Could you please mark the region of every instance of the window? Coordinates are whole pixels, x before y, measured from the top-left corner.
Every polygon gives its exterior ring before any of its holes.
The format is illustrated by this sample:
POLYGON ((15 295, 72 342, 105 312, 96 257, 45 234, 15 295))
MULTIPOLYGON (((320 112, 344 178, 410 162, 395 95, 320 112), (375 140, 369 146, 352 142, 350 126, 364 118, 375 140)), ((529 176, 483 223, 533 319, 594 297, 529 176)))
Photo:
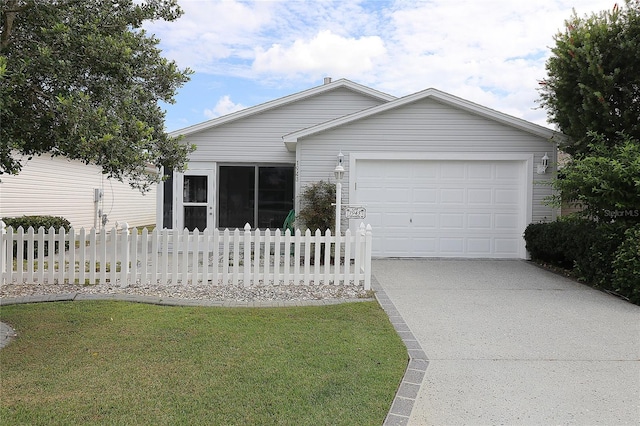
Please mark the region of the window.
POLYGON ((184 175, 183 192, 184 227, 191 231, 197 229, 202 231, 207 228, 208 189, 207 180, 207 175, 184 175))
POLYGON ((218 227, 223 228, 242 228, 247 222, 254 228, 281 228, 289 212, 293 208, 294 186, 294 166, 220 166, 219 171, 218 227))

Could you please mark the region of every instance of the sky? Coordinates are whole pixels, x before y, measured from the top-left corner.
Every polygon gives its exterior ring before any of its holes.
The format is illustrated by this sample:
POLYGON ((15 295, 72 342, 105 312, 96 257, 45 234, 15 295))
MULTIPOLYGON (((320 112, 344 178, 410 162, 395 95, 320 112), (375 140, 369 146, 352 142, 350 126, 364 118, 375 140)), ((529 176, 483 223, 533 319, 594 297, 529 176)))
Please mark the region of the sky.
POLYGON ((612 8, 617 0, 316 0, 312 1, 262 0, 178 0, 185 14, 174 22, 155 21, 145 24, 145 29, 160 39, 159 47, 166 58, 176 61, 180 68, 188 67, 194 71, 190 81, 180 89, 173 104, 162 104, 166 111, 166 131, 173 131, 323 84, 323 77, 344 78, 397 97, 408 95, 429 88, 435 88, 516 117, 549 127, 545 111, 538 106, 538 82, 546 76, 545 63, 554 44, 554 35, 563 29, 573 10, 581 17, 612 8))

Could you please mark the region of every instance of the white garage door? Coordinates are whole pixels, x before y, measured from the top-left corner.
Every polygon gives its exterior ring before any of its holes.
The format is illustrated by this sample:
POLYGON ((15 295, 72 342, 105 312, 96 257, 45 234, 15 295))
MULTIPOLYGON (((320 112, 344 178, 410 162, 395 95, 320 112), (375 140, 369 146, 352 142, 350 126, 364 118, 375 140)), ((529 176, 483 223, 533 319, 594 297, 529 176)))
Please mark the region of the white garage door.
POLYGON ((355 199, 357 203, 365 205, 367 210, 366 221, 372 225, 374 230, 373 255, 385 257, 456 257, 479 258, 521 258, 523 244, 522 233, 524 228, 525 208, 524 184, 526 169, 523 161, 366 160, 356 160, 356 174, 355 199))

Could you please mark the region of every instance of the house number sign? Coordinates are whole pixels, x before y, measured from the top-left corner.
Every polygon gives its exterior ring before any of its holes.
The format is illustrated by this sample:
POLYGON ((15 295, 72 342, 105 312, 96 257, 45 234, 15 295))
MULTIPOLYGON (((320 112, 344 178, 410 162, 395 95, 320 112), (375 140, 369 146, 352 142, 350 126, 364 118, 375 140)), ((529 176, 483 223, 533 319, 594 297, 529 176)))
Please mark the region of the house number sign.
POLYGON ((364 219, 366 216, 366 208, 362 206, 345 206, 345 217, 348 219, 364 219))

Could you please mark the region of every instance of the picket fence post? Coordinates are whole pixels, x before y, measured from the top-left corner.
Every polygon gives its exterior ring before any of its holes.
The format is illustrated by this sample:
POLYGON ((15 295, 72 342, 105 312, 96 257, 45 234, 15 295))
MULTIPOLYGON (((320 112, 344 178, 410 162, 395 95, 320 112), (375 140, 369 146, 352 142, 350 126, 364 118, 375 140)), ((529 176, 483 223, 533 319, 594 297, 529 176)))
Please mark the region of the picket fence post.
POLYGON ((364 290, 371 290, 371 267, 372 245, 372 228, 369 223, 366 227, 365 258, 364 256, 365 266, 364 290))
MULTIPOLYGON (((246 223, 244 227, 243 242, 243 284, 246 288, 250 285, 251 277, 251 252, 252 254, 251 245, 251 227, 249 223, 246 223)), ((239 241, 234 242, 236 245, 239 241)))
MULTIPOLYGON (((127 222, 122 224, 121 243, 121 262, 120 287, 128 287, 129 257, 129 227, 127 222)), ((117 264, 116 258, 114 256, 113 262, 117 264)), ((114 237, 117 235, 114 227, 114 237)), ((115 267, 115 265, 111 267, 115 267)))
POLYGON ((0 219, 0 284, 5 284, 6 278, 7 266, 12 264, 7 260, 9 260, 8 249, 8 244, 5 237, 6 231, 6 224, 0 219))

